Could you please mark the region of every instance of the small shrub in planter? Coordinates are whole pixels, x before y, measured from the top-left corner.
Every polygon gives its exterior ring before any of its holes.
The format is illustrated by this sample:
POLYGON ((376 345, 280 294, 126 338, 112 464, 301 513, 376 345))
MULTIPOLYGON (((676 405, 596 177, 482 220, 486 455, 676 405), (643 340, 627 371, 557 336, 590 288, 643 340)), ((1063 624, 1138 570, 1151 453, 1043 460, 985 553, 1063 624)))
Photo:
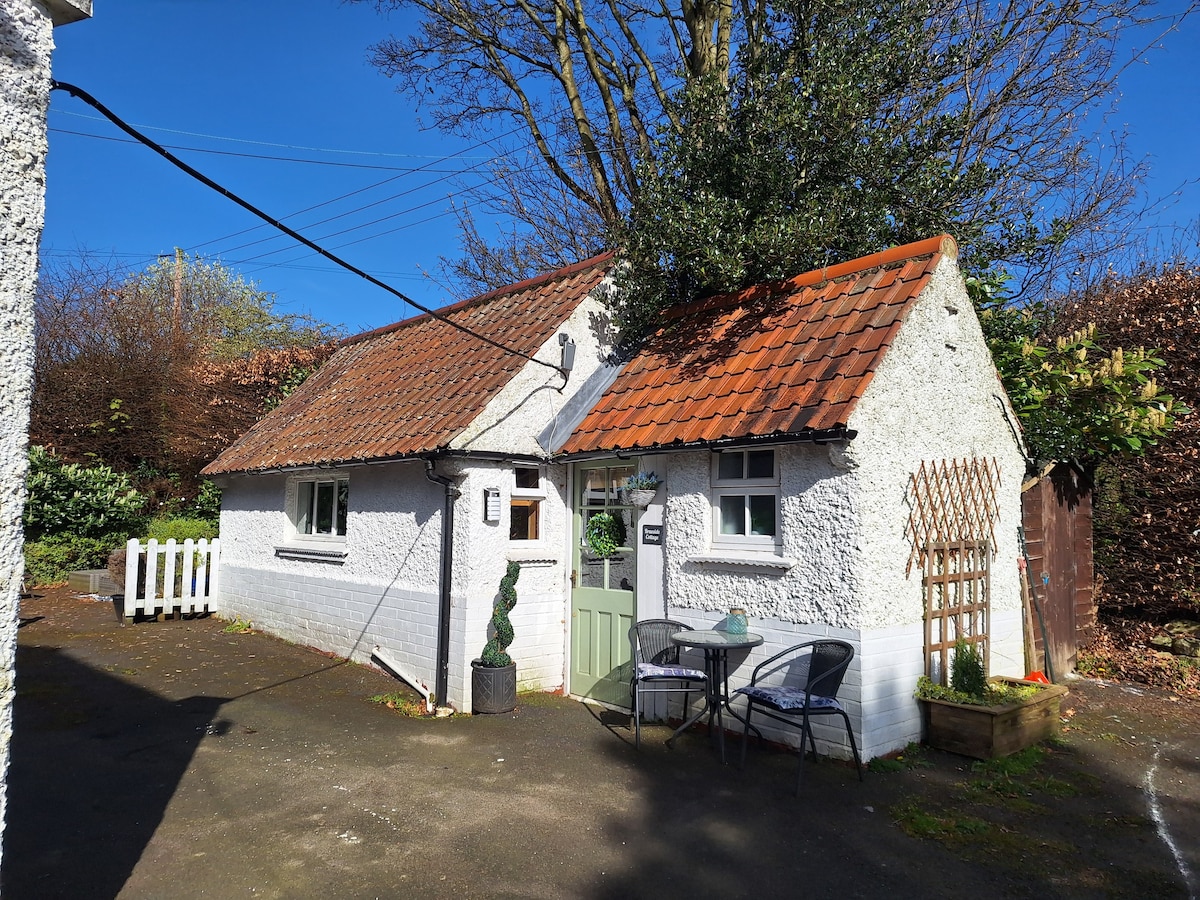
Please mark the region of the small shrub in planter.
POLYGON ((520 564, 509 561, 505 575, 501 580, 498 599, 494 605, 491 619, 492 633, 479 659, 472 661, 472 712, 477 713, 501 713, 510 711, 516 707, 516 665, 506 651, 515 636, 509 615, 517 601, 515 586, 520 574, 520 564))
POLYGON ((953 690, 971 696, 983 697, 987 689, 987 679, 983 661, 976 645, 960 639, 955 644, 953 660, 951 666, 951 678, 950 683, 953 690))
POLYGON ((926 676, 920 677, 915 695, 925 710, 926 742, 933 747, 980 759, 988 759, 1011 754, 1058 734, 1061 699, 1067 692, 1065 687, 1000 676, 986 679, 978 653, 973 646, 960 642, 956 644, 951 686, 939 685, 926 676))

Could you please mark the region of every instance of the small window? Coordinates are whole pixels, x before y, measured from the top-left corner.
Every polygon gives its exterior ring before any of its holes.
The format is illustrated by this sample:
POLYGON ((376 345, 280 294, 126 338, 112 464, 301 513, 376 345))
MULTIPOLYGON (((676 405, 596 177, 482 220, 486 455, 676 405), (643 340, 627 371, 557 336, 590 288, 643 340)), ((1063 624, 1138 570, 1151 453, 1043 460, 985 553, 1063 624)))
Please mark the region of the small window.
POLYGON ((348 479, 308 480, 299 482, 297 486, 296 529, 299 534, 311 536, 345 537, 348 506, 348 479))
POLYGON ((714 526, 714 543, 736 546, 775 546, 779 537, 779 478, 774 449, 725 451, 718 454, 714 464, 712 491, 714 526))
POLYGON ((514 483, 510 500, 510 526, 509 539, 513 541, 536 541, 540 539, 541 511, 545 495, 541 483, 541 473, 537 467, 518 467, 514 471, 514 483))

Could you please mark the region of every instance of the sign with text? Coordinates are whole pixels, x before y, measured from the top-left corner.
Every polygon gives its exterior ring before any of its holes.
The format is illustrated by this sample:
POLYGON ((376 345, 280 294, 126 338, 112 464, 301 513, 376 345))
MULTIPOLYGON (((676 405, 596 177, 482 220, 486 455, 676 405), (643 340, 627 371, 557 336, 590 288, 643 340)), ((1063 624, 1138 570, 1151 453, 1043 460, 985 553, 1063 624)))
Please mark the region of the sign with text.
POLYGON ((662 545, 664 525, 655 525, 643 524, 641 542, 644 545, 662 545))

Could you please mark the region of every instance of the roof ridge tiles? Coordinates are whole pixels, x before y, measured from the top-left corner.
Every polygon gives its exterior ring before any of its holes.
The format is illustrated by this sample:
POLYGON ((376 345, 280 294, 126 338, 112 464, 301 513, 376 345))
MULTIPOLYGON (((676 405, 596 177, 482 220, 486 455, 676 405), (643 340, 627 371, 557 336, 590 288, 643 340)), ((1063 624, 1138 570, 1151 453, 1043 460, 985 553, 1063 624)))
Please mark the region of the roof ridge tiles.
POLYGON ((953 236, 942 234, 925 240, 891 247, 881 251, 831 266, 822 267, 785 279, 769 281, 740 290, 713 295, 665 310, 663 314, 663 327, 672 322, 698 313, 745 306, 781 294, 793 295, 802 289, 840 280, 856 274, 864 274, 890 267, 897 263, 909 263, 923 257, 931 257, 939 253, 957 260, 958 248, 953 236))
MULTIPOLYGON (((532 277, 434 310, 439 316, 447 316, 475 306, 482 306, 505 296, 522 292, 547 284, 556 285, 560 292, 564 289, 560 284, 569 277, 574 276, 611 262, 615 255, 613 251, 608 251, 551 272, 532 277)), ((346 338, 341 341, 340 347, 361 343, 396 331, 438 320, 432 313, 426 312, 346 338)))

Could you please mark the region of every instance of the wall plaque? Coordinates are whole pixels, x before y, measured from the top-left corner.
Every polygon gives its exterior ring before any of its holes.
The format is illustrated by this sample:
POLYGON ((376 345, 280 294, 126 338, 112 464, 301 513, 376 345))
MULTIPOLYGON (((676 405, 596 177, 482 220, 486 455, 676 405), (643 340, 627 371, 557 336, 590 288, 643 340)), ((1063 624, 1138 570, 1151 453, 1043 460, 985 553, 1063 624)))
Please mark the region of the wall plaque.
POLYGON ((642 529, 641 543, 644 545, 662 545, 664 525, 655 525, 643 524, 642 529))

